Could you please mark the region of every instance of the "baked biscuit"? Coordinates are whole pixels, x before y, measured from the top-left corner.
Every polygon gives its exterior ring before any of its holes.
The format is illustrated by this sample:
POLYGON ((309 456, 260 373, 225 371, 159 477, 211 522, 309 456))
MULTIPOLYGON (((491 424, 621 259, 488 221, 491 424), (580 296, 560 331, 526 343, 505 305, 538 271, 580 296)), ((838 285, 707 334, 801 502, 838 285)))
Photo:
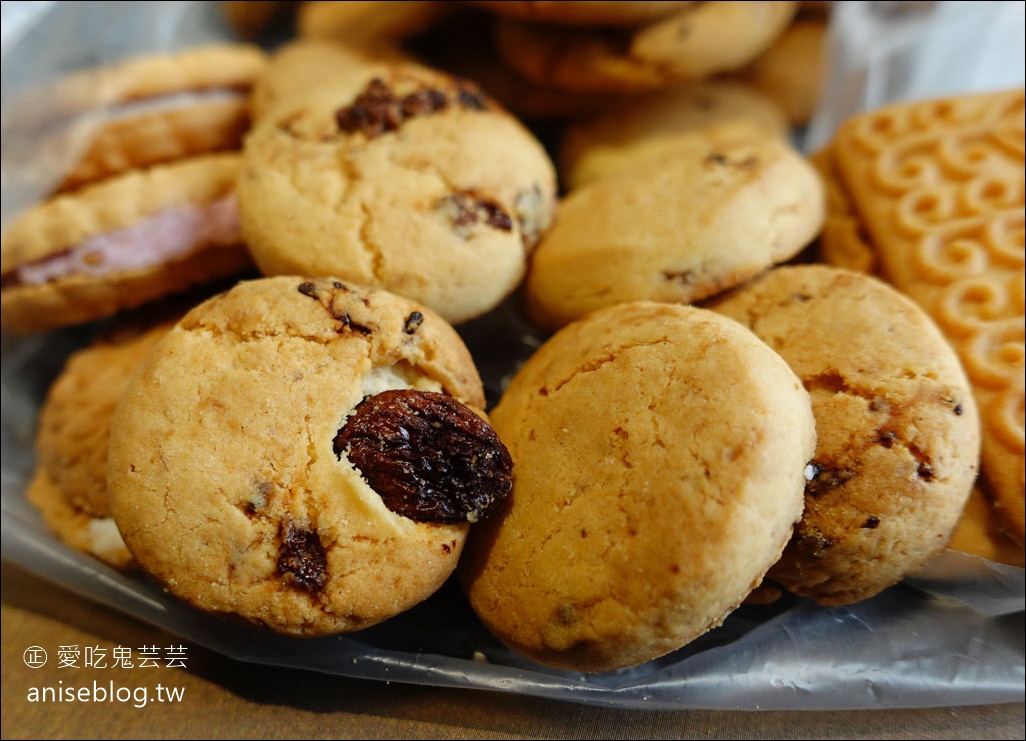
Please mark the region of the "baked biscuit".
POLYGON ((128 568, 133 562, 121 539, 111 514, 107 489, 107 458, 111 420, 119 396, 141 360, 172 325, 164 322, 145 330, 122 329, 98 339, 70 356, 49 390, 40 408, 36 444, 38 470, 29 489, 28 498, 41 512, 47 524, 61 539, 74 548, 93 555, 117 568, 128 568))
POLYGON ((789 125, 781 107, 770 98, 744 83, 718 80, 687 85, 651 95, 627 99, 604 114, 571 123, 564 130, 560 141, 558 161, 562 183, 569 191, 599 177, 628 171, 644 162, 663 161, 680 136, 708 130, 725 132, 729 126, 738 122, 750 123, 754 129, 753 133, 784 138, 789 135, 789 125))
POLYGON ((127 545, 140 566, 181 599, 202 610, 236 616, 287 635, 312 636, 355 630, 382 621, 425 599, 443 583, 456 565, 470 524, 510 487, 509 455, 483 419, 484 393, 476 367, 457 333, 436 314, 414 302, 384 292, 348 286, 336 280, 284 276, 246 281, 192 309, 158 344, 123 393, 112 422, 108 474, 111 510, 127 545))
POLYGON ((636 301, 600 310, 556 333, 521 367, 491 415, 493 426, 508 447, 515 465, 514 487, 506 507, 473 531, 457 571, 471 605, 488 629, 505 644, 535 661, 564 669, 593 672, 634 665, 673 651, 719 624, 750 593, 782 551, 802 510, 803 470, 815 446, 815 431, 808 395, 780 357, 739 324, 700 308, 636 301))
POLYGON ((1024 252, 1023 248, 1024 92, 1020 89, 901 104, 854 116, 844 123, 822 155, 834 177, 831 221, 835 224, 824 232, 823 253, 825 260, 858 258, 912 298, 930 314, 956 348, 972 383, 983 421, 982 474, 1004 518, 1020 542, 1024 537, 1024 462, 1026 458, 1024 427, 1024 252))
POLYGON ((661 89, 676 83, 700 81, 713 75, 741 68, 768 48, 790 23, 797 8, 795 2, 704 2, 687 5, 673 14, 637 28, 623 29, 577 28, 497 18, 495 41, 499 54, 509 67, 531 82, 576 92, 634 92, 661 89))
POLYGON ((702 135, 679 140, 659 161, 642 165, 628 173, 599 179, 570 193, 561 203, 559 219, 532 256, 524 293, 526 310, 532 321, 544 328, 556 328, 595 309, 615 303, 641 299, 685 303, 699 301, 743 282, 774 264, 791 259, 819 233, 824 209, 822 183, 814 168, 783 139, 759 136, 746 141, 717 143, 702 135))
POLYGON ((542 23, 590 26, 637 26, 657 20, 694 3, 680 0, 645 0, 621 2, 586 0, 560 1, 542 0, 538 1, 478 0, 469 0, 468 4, 505 16, 542 23))
POLYGON ((238 148, 249 125, 248 96, 253 81, 261 74, 266 63, 266 53, 256 45, 229 43, 194 47, 174 53, 132 57, 110 65, 75 72, 18 100, 12 108, 13 136, 22 138, 26 144, 5 151, 5 167, 33 183, 43 156, 59 178, 53 190, 68 191, 136 169, 188 157, 238 148))
POLYGON ((348 0, 344 2, 314 0, 300 4, 297 10, 296 30, 299 37, 325 39, 343 42, 355 46, 386 43, 396 45, 410 38, 423 33, 454 11, 456 4, 434 0, 348 0))
POLYGON ((251 253, 263 274, 330 275, 386 289, 424 303, 455 324, 491 311, 522 281, 528 253, 549 226, 556 204, 555 168, 541 144, 522 124, 488 99, 473 84, 420 66, 395 64, 380 76, 371 72, 280 105, 254 128, 246 143, 238 190, 242 229, 251 253))
POLYGON ((240 159, 238 153, 221 153, 192 158, 127 173, 48 200, 23 213, 4 233, 0 258, 2 328, 7 332, 30 333, 95 320, 207 281, 241 273, 252 265, 241 236, 234 190, 240 159))
POLYGON ((868 599, 916 570, 947 545, 977 476, 981 429, 973 393, 957 356, 931 318, 909 298, 876 278, 828 266, 805 265, 776 268, 707 306, 742 323, 783 357, 810 393, 819 442, 806 474, 805 511, 785 552, 768 577, 790 591, 828 606, 868 599))
POLYGON ((982 488, 975 486, 970 496, 948 544, 950 549, 974 555, 992 561, 1022 568, 1026 565, 1026 555, 1023 548, 1009 533, 1006 525, 996 512, 989 498, 982 488))

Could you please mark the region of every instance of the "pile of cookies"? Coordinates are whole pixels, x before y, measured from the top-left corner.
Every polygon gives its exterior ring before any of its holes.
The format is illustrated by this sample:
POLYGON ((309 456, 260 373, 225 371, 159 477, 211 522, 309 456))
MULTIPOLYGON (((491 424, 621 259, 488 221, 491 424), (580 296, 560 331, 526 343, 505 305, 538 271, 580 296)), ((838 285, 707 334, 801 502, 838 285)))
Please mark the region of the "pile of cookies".
POLYGON ((1023 91, 905 105, 854 118, 812 159, 791 138, 817 102, 827 12, 821 3, 560 2, 224 3, 225 14, 250 41, 291 26, 293 37, 278 45, 238 42, 81 73, 79 87, 105 80, 104 105, 123 98, 107 128, 89 130, 80 165, 3 234, 3 330, 22 335, 78 326, 96 339, 70 357, 39 410, 36 474, 26 494, 61 540, 120 569, 138 569, 196 608, 299 637, 355 631, 404 612, 455 578, 478 618, 504 645, 549 666, 593 673, 636 665, 674 651, 722 622, 737 606, 789 593, 831 606, 864 600, 899 582, 948 546, 1023 566, 1023 91), (538 331, 541 346, 509 374, 492 409, 461 328, 509 304, 538 331))

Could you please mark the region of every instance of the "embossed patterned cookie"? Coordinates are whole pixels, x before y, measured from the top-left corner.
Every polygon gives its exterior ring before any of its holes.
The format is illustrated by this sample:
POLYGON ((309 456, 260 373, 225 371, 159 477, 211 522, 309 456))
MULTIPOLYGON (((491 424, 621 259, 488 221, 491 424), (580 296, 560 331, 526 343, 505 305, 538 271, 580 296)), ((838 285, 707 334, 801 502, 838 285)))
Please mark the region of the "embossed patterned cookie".
POLYGON ((484 395, 474 362, 456 332, 435 313, 411 301, 373 289, 352 287, 339 281, 282 276, 245 282, 195 308, 158 344, 122 396, 112 422, 108 480, 113 515, 127 545, 140 566, 180 598, 205 611, 234 615, 284 634, 314 636, 355 630, 377 623, 417 604, 435 591, 455 568, 470 523, 480 519, 510 489, 511 465, 507 451, 483 418, 484 395))
POLYGON ((1024 464, 1026 460, 1026 436, 1024 432, 1024 313, 1023 180, 1024 95, 1022 89, 903 104, 854 116, 843 124, 822 156, 833 175, 836 198, 831 201, 831 226, 824 234, 824 256, 826 260, 852 259, 872 269, 911 297, 931 315, 955 347, 971 381, 983 421, 982 475, 1003 517, 1020 542, 1026 535, 1024 520, 1024 464))
POLYGON ((107 458, 111 421, 117 401, 129 378, 146 354, 173 325, 164 323, 145 330, 122 330, 103 337, 71 355, 51 387, 40 409, 36 442, 38 470, 28 492, 28 498, 41 512, 48 526, 64 541, 74 548, 93 555, 118 568, 128 568, 133 561, 121 539, 111 514, 107 490, 107 458))
POLYGON ((744 324, 785 359, 810 393, 819 441, 807 473, 805 512, 786 551, 768 576, 789 590, 828 605, 851 603, 873 596, 917 569, 947 545, 979 471, 980 424, 971 389, 957 356, 929 316, 906 296, 875 278, 828 266, 807 265, 776 268, 708 306, 744 324))
POLYGON ((488 312, 514 290, 525 272, 527 255, 550 224, 555 209, 555 170, 544 148, 527 129, 468 82, 418 66, 396 64, 385 74, 367 76, 324 88, 279 107, 256 126, 246 142, 238 192, 243 232, 258 267, 266 274, 332 275, 381 288, 418 300, 455 324, 488 312))
POLYGON ((0 299, 3 331, 18 333, 37 332, 99 319, 208 281, 242 273, 253 265, 242 240, 234 191, 240 157, 235 153, 221 153, 186 159, 131 172, 53 198, 20 215, 4 233, 0 255, 0 299))
POLYGON ((636 299, 688 303, 699 301, 743 282, 774 264, 791 258, 816 237, 823 221, 823 185, 813 166, 783 139, 760 135, 719 142, 707 135, 677 139, 660 161, 643 163, 626 174, 600 178, 572 192, 561 202, 559 220, 534 252, 525 286, 526 309, 531 319, 541 327, 556 328, 601 307, 636 299))
POLYGON ((673 651, 715 626, 750 593, 782 551, 802 510, 803 470, 816 444, 809 397, 782 359, 741 325, 705 309, 636 301, 603 309, 556 332, 522 367, 490 415, 515 464, 514 486, 507 506, 472 532, 457 572, 473 609, 499 640, 536 661, 565 669, 594 672, 634 665, 673 651))
POLYGON ((701 2, 687 5, 672 14, 635 28, 613 29, 578 28, 500 18, 496 28, 496 45, 500 55, 510 67, 531 82, 576 92, 637 92, 664 88, 677 83, 697 81, 742 67, 770 46, 790 23, 797 8, 795 2, 701 2))

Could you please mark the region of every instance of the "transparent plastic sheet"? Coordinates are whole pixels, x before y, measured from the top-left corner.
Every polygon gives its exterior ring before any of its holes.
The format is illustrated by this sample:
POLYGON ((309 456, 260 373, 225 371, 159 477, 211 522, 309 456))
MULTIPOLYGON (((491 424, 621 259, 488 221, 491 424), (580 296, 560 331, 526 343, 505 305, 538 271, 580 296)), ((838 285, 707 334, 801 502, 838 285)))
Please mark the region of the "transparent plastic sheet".
MULTIPOLYGON (((617 707, 803 710, 947 706, 1022 701, 1024 688, 1024 571, 947 551, 914 577, 874 598, 848 607, 828 609, 791 597, 772 606, 741 606, 723 624, 677 652, 635 668, 595 675, 561 672, 535 664, 504 648, 481 626, 452 582, 415 609, 359 633, 312 640, 288 638, 196 611, 168 595, 143 576, 125 576, 63 546, 50 533, 23 495, 34 466, 33 440, 39 403, 70 352, 88 342, 93 326, 22 339, 3 337, 1 370, 2 556, 80 595, 112 607, 239 661, 303 669, 356 678, 492 690, 617 707)), ((73 149, 36 159, 36 172, 25 172, 37 140, 18 145, 17 167, 9 167, 9 115, 16 119, 21 100, 38 107, 44 98, 26 91, 49 82, 60 72, 146 50, 170 49, 228 36, 210 2, 164 3, 45 3, 44 15, 11 40, 5 33, 3 53, 4 157, 4 217, 19 203, 30 202, 59 178, 61 156, 73 156, 73 149)), ((459 328, 481 369, 491 403, 497 398, 503 381, 541 342, 508 302, 491 314, 459 328)))

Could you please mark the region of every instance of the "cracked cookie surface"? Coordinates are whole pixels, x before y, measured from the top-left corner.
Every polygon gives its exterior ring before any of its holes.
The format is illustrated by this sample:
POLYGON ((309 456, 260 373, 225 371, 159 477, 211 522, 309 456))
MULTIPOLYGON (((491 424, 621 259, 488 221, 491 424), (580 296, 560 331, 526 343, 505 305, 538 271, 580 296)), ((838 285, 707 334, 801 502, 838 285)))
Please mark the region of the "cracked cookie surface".
POLYGON ((789 590, 828 605, 852 603, 872 596, 917 569, 947 545, 976 479, 980 446, 980 421, 969 383, 956 354, 932 320, 912 300, 875 278, 828 266, 809 265, 777 268, 709 307, 743 323, 786 360, 811 394, 819 445, 806 473, 805 512, 786 551, 768 576, 789 590))
POLYGON ((603 309, 553 335, 522 367, 490 416, 514 461, 514 486, 507 506, 473 530, 459 567, 460 580, 476 613, 499 640, 536 661, 561 668, 593 672, 634 665, 673 651, 718 624, 758 583, 781 552, 802 509, 803 468, 813 452, 815 433, 808 395, 783 361, 743 327, 713 312, 679 305, 635 302, 603 309))
POLYGON ((391 511, 348 458, 332 449, 339 429, 361 401, 392 389, 441 393, 483 415, 483 389, 471 357, 456 332, 436 314, 418 304, 387 293, 334 280, 312 280, 288 276, 247 281, 195 308, 162 340, 124 394, 112 424, 109 465, 110 502, 116 522, 138 563, 177 596, 205 611, 234 615, 284 634, 311 636, 354 630, 374 624, 413 606, 438 589, 456 565, 469 524, 418 522, 391 511))
POLYGON ((246 143, 238 192, 243 231, 258 266, 265 274, 333 275, 419 300, 455 324, 487 312, 509 295, 523 277, 528 253, 547 229, 555 212, 555 169, 543 147, 527 129, 468 82, 412 64, 372 65, 340 82, 281 103, 256 126, 246 143))

